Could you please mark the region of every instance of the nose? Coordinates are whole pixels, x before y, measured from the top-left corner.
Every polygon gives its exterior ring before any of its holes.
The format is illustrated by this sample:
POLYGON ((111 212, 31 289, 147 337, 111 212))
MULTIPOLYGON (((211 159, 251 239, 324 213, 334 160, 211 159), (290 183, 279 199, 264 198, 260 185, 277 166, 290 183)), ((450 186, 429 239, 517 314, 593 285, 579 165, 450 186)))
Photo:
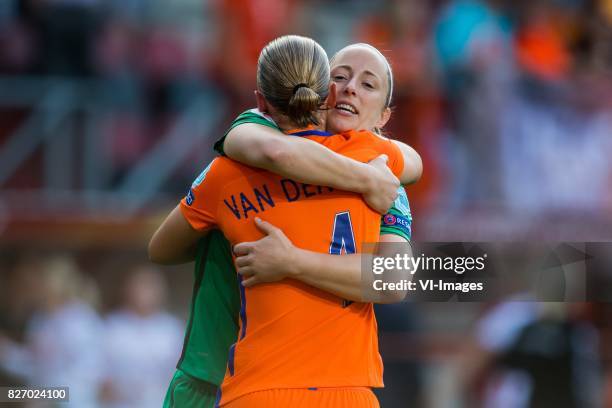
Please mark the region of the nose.
POLYGON ((348 81, 347 81, 343 90, 344 93, 346 94, 355 95, 356 93, 356 87, 355 78, 352 78, 348 81))

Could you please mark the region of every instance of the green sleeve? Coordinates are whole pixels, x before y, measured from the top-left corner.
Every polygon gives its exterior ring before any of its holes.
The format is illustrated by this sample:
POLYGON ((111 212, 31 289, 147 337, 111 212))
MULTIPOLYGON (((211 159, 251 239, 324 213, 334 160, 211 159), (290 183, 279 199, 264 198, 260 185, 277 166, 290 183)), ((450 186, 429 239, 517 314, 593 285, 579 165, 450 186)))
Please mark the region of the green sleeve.
POLYGON ((227 135, 231 130, 237 126, 248 123, 253 123, 262 125, 267 126, 280 131, 280 129, 272 119, 268 116, 261 112, 257 109, 250 109, 242 113, 232 122, 230 126, 226 131, 221 138, 216 141, 214 145, 214 150, 221 155, 225 157, 224 148, 224 142, 227 135))
POLYGON ((380 235, 389 234, 399 235, 409 241, 411 240, 412 230, 412 217, 407 196, 404 188, 400 187, 398 190, 398 196, 390 210, 382 216, 381 220, 380 235))

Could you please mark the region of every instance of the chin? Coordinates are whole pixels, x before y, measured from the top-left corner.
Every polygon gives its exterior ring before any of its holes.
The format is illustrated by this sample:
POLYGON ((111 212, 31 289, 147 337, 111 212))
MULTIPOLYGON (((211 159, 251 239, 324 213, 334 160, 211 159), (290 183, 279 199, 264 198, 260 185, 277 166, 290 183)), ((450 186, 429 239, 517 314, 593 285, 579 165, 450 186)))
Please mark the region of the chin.
POLYGON ((337 115, 333 115, 332 117, 328 118, 327 126, 329 131, 330 130, 335 133, 339 133, 354 129, 356 122, 350 118, 341 117, 337 115))

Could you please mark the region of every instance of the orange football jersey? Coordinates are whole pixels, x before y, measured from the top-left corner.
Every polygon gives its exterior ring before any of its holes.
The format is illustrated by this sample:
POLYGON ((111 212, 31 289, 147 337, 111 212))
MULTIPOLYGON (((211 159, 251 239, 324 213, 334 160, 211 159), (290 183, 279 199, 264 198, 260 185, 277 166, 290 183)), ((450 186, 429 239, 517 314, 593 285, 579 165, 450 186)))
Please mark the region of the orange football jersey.
MULTIPOLYGON (((240 287, 241 299, 239 340, 229 349, 228 368, 221 388, 220 405, 250 392, 279 388, 339 387, 361 386, 382 387, 382 362, 378 350, 376 321, 371 303, 343 304, 343 299, 293 279, 285 279, 279 282, 257 285, 251 288, 240 287)), ((188 194, 181 202, 181 212, 195 230, 219 228, 232 244, 260 239, 262 235, 253 222, 256 215, 280 228, 297 247, 322 253, 338 254, 359 252, 363 243, 379 241, 380 215, 368 207, 358 194, 293 181, 260 169, 252 168, 223 157, 215 159, 194 182, 188 194)), ((400 151, 391 141, 366 131, 350 131, 335 135, 307 129, 287 137, 307 137, 341 154, 363 162, 369 161, 383 153, 389 157, 389 168, 399 177, 404 165, 400 151)))

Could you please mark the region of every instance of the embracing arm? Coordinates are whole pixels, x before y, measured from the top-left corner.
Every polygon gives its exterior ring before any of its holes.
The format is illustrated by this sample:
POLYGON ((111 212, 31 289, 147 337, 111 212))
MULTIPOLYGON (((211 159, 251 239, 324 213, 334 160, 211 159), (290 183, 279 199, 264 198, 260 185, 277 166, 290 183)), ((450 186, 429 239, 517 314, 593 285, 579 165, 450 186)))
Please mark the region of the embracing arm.
POLYGON ((228 133, 223 145, 225 154, 232 159, 254 167, 262 168, 285 177, 304 183, 326 186, 362 194, 368 205, 383 214, 390 206, 395 197, 399 181, 386 167, 374 166, 351 159, 336 153, 321 144, 299 137, 291 137, 267 126, 253 123, 247 123, 235 127, 228 133))
POLYGON ((395 140, 391 141, 399 148, 404 160, 404 167, 401 175, 400 176, 400 181, 403 185, 412 184, 418 181, 422 175, 423 169, 422 161, 420 155, 410 146, 402 142, 395 140))
POLYGON ((148 246, 148 255, 150 260, 155 263, 168 265, 173 264, 178 264, 193 261, 195 258, 198 240, 205 234, 193 229, 181 212, 179 204, 173 209, 154 234, 151 239, 148 246))
POLYGON ((305 283, 348 300, 361 302, 365 301, 361 288, 361 272, 362 256, 372 257, 368 254, 354 254, 341 256, 326 254, 296 248, 293 252, 293 266, 290 272, 287 276, 301 281, 305 283))
MULTIPOLYGON (((324 254, 304 250, 296 249, 296 258, 293 278, 346 299, 359 302, 396 303, 401 301, 405 298, 407 291, 391 290, 378 292, 375 299, 368 296, 371 290, 365 291, 364 284, 370 287, 371 283, 362 271, 364 265, 373 265, 373 255, 364 253, 347 255, 343 256, 324 254)), ((411 247, 408 241, 397 235, 388 234, 380 236, 380 243, 396 243, 393 248, 379 250, 375 256, 395 257, 396 254, 412 256, 411 247)), ((402 279, 410 279, 410 271, 402 271, 402 279)), ((367 277, 371 276, 371 272, 367 271, 367 277)))
POLYGON ((334 188, 361 193, 366 192, 375 181, 369 165, 348 158, 334 152, 321 144, 299 137, 291 137, 269 127, 257 124, 249 123, 234 127, 228 134, 224 143, 224 151, 228 157, 252 166, 262 168, 303 183, 328 186, 334 188))
POLYGON ((153 235, 148 246, 148 254, 151 261, 162 264, 176 264, 189 262, 195 259, 198 241, 217 225, 217 205, 220 192, 227 177, 228 166, 224 165, 222 160, 213 159, 191 184, 188 193, 170 213, 153 235))
MULTIPOLYGON (((236 262, 237 272, 244 277, 243 285, 247 287, 260 283, 277 281, 287 277, 295 279, 348 300, 363 302, 370 302, 374 300, 366 297, 363 289, 362 265, 372 265, 372 254, 331 255, 301 249, 294 246, 281 230, 264 221, 257 219, 255 224, 267 235, 263 239, 253 242, 242 243, 235 246, 234 251, 237 256, 236 262)), ((412 253, 409 242, 402 237, 391 234, 385 234, 380 236, 380 242, 390 242, 401 243, 393 246, 393 253, 377 253, 376 256, 395 256, 399 249, 400 255, 407 253, 410 257, 412 253)), ((407 295, 405 291, 387 291, 377 293, 376 303, 393 303, 401 301, 407 295)), ((402 278, 409 279, 410 275, 409 271, 399 271, 403 274, 402 278)))

